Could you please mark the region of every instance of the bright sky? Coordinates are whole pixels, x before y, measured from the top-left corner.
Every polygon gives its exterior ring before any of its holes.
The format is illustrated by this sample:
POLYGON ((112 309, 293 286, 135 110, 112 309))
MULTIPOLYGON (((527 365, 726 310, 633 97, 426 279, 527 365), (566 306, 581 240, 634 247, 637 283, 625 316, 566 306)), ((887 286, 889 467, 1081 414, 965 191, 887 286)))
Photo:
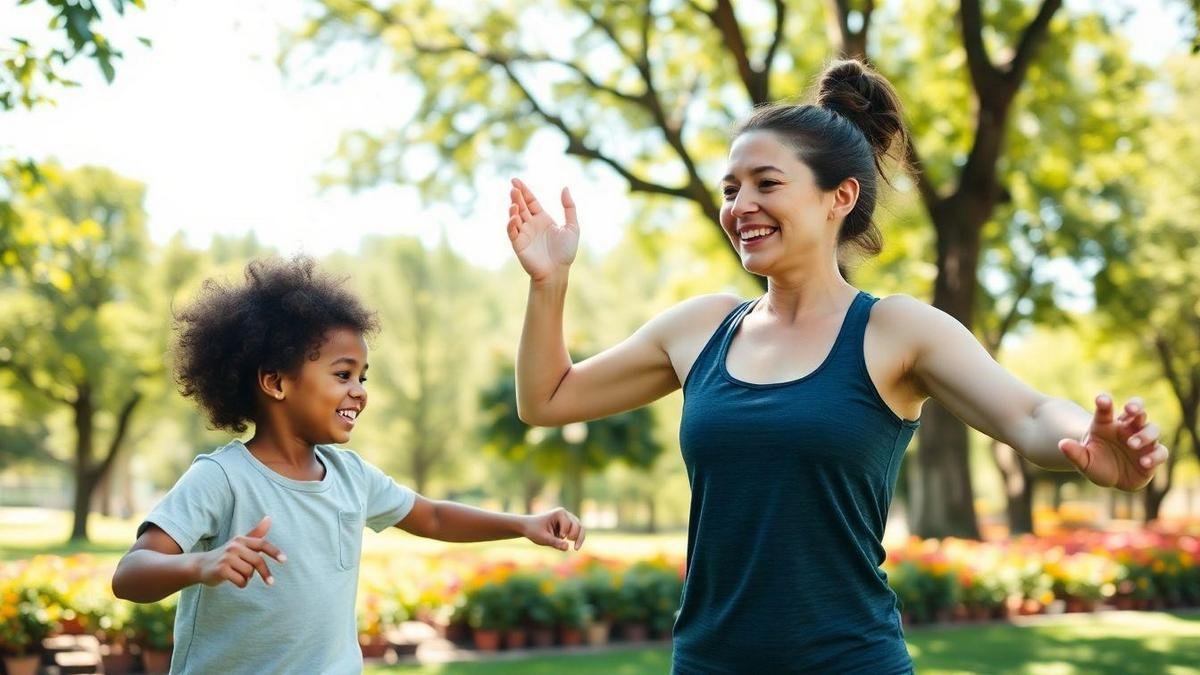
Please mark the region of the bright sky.
MULTIPOLYGON (((370 233, 411 233, 433 241, 444 231, 454 247, 478 265, 497 266, 511 255, 503 228, 507 206, 507 175, 479 178, 480 196, 467 218, 445 204, 423 208, 413 188, 393 186, 352 193, 342 190, 318 191, 315 177, 325 169, 341 135, 356 128, 385 129, 406 118, 415 106, 416 93, 387 73, 358 72, 341 82, 315 85, 285 79, 275 65, 281 23, 295 20, 279 11, 299 4, 256 0, 150 0, 145 11, 131 9, 123 19, 108 22, 104 31, 125 51, 112 86, 105 85, 93 61, 82 59, 68 72, 84 86, 55 93, 59 105, 3 114, 0 155, 57 158, 68 166, 95 163, 146 183, 151 237, 162 243, 181 229, 193 245, 206 245, 213 233, 238 234, 254 231, 259 240, 287 252, 300 251, 321 255, 336 249, 356 251, 361 237, 370 233), (151 38, 154 47, 144 48, 133 36, 151 38)), ((538 159, 524 175, 546 201, 552 201, 561 185, 569 184, 583 214, 584 244, 603 250, 614 245, 630 212, 624 184, 605 170, 583 171, 576 161, 563 155, 561 142, 548 133, 529 149, 538 159)), ((1138 9, 1130 28, 1138 56, 1151 62, 1180 49, 1179 32, 1177 15, 1155 3, 1117 2, 1138 9)), ((28 7, 0 6, 0 43, 7 44, 9 35, 39 36, 50 11, 37 1, 28 7)), ((105 16, 113 14, 109 3, 100 3, 105 16)))

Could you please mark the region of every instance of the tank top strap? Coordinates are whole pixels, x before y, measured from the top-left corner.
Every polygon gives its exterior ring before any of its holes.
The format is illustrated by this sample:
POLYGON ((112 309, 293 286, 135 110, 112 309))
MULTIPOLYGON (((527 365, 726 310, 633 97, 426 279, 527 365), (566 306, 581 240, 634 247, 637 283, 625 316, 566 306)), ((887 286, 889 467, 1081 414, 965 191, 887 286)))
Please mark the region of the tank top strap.
POLYGON ((750 299, 742 302, 731 310, 713 332, 693 364, 681 388, 686 396, 688 392, 690 383, 711 376, 714 371, 719 371, 725 350, 744 317, 755 304, 758 299, 750 299))
POLYGON ((859 291, 852 303, 847 313, 836 350, 841 358, 861 359, 863 354, 863 347, 865 336, 865 332, 869 319, 872 306, 879 299, 864 291, 859 291))

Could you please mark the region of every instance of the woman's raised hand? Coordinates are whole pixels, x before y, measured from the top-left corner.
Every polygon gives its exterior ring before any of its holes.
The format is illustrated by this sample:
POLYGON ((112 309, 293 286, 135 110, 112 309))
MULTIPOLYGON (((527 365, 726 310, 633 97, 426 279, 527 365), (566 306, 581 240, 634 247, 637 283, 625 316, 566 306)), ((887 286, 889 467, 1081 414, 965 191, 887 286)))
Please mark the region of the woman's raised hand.
POLYGON ((1093 482, 1103 487, 1113 487, 1127 491, 1139 490, 1150 482, 1157 467, 1167 461, 1169 454, 1168 449, 1158 442, 1159 426, 1148 422, 1147 415, 1140 398, 1131 399, 1125 406, 1120 416, 1114 417, 1113 400, 1109 395, 1100 395, 1095 400, 1095 412, 1091 424, 1083 440, 1064 439, 1059 442, 1059 448, 1078 469, 1093 482))
POLYGON ((575 206, 567 188, 562 189, 561 199, 564 211, 564 224, 559 226, 551 217, 529 189, 521 180, 514 178, 510 196, 511 200, 507 230, 511 244, 522 266, 534 281, 542 281, 561 271, 566 271, 574 259, 578 248, 579 230, 575 206))

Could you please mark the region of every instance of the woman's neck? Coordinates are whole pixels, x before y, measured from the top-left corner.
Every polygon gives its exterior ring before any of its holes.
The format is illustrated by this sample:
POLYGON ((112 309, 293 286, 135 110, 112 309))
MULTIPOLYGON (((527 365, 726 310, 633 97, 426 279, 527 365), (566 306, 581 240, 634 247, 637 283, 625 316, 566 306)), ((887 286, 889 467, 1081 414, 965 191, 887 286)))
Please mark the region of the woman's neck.
POLYGON ((858 291, 836 271, 832 274, 796 276, 792 278, 769 277, 766 295, 756 311, 765 311, 769 316, 786 323, 792 323, 816 315, 843 311, 858 291))

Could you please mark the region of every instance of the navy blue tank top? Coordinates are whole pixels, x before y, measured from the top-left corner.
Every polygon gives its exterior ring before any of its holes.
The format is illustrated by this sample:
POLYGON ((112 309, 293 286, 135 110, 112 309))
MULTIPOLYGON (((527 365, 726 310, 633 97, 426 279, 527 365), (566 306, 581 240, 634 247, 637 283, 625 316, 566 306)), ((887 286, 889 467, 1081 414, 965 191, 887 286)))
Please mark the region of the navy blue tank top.
POLYGON ((686 576, 679 616, 674 629, 673 670, 676 674, 814 672, 908 673, 913 669, 902 634, 896 597, 880 567, 886 557, 881 541, 902 456, 918 424, 898 417, 884 402, 868 376, 862 343, 875 298, 859 291, 849 309, 829 354, 813 372, 797 380, 759 385, 738 380, 725 368, 729 344, 755 301, 743 302, 724 319, 697 359, 685 381, 680 443, 691 487, 686 576))

